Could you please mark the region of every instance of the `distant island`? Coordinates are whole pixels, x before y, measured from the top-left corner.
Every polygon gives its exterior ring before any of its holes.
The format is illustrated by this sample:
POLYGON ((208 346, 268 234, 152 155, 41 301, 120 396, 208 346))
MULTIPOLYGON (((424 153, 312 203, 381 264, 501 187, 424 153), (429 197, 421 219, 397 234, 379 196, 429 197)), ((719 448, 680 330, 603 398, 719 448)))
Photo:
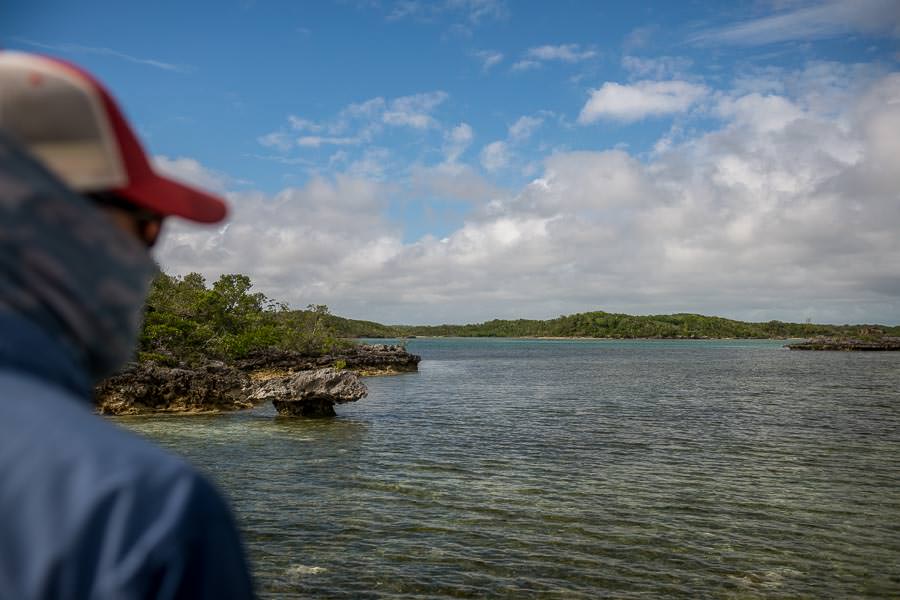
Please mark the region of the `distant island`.
POLYGON ((331 331, 343 338, 463 337, 577 338, 624 339, 779 339, 812 338, 818 336, 841 337, 862 337, 872 330, 880 330, 886 335, 900 336, 900 326, 889 327, 880 325, 836 325, 771 321, 754 323, 688 313, 641 316, 595 311, 562 316, 548 320, 531 320, 527 319, 505 320, 497 319, 476 324, 424 326, 420 325, 385 325, 374 322, 348 319, 328 314, 326 320, 331 331))
POLYGON ((140 339, 138 359, 173 365, 213 359, 229 362, 242 359, 253 353, 275 349, 316 357, 342 353, 355 338, 470 337, 575 338, 626 339, 806 339, 819 337, 872 339, 874 331, 880 336, 900 336, 900 326, 791 323, 779 321, 747 322, 689 313, 638 316, 597 311, 566 315, 547 320, 515 319, 460 325, 385 325, 377 322, 344 318, 331 313, 327 306, 310 304, 305 310, 289 310, 286 304, 251 291, 253 286, 249 276, 238 274, 223 275, 210 286, 197 272, 181 277, 160 273, 151 286, 140 339))

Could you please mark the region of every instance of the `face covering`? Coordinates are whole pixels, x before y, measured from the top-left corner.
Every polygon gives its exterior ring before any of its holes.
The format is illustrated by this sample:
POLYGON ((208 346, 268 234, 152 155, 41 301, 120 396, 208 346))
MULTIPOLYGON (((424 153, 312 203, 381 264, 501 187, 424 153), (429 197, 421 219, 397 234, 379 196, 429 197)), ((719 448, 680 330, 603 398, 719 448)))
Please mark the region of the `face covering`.
POLYGON ((82 196, 72 191, 0 132, 0 314, 14 315, 31 321, 64 346, 95 381, 113 373, 132 356, 140 323, 147 288, 156 268, 144 245, 132 235, 118 227, 111 218, 82 196))

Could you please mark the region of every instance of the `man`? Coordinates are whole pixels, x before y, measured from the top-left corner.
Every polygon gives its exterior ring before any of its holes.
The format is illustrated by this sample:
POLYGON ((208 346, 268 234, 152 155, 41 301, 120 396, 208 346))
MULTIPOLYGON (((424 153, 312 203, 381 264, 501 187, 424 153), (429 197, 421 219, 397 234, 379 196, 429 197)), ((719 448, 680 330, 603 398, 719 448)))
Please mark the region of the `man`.
POLYGON ((249 598, 253 592, 241 545, 228 508, 214 488, 184 461, 92 414, 91 386, 120 367, 132 355, 145 292, 155 267, 147 250, 157 240, 164 217, 174 215, 201 222, 217 222, 226 216, 223 201, 157 175, 113 100, 98 82, 78 68, 61 61, 18 52, 0 51, 0 597, 21 600, 44 598, 249 598))

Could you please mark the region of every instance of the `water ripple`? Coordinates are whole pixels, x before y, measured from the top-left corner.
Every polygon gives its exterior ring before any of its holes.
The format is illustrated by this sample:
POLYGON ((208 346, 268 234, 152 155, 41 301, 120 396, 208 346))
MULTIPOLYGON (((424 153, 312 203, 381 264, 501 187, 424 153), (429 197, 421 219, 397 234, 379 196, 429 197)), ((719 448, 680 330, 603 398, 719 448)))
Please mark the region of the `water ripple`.
POLYGON ((119 419, 191 458, 231 496, 252 560, 262 598, 743 598, 900 597, 900 354, 791 353, 772 342, 604 342, 496 340, 413 340, 410 348, 424 357, 419 374, 367 380, 371 395, 360 403, 340 407, 337 420, 309 421, 277 418, 270 406, 240 415, 119 419))

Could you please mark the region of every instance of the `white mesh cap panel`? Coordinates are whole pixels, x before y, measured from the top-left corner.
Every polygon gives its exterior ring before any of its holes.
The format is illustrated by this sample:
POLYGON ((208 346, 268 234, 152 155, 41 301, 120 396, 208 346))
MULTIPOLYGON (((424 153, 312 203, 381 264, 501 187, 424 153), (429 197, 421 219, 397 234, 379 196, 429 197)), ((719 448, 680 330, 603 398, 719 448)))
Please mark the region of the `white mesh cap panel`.
POLYGON ((0 126, 14 137, 72 188, 81 191, 96 191, 121 187, 127 182, 126 176, 109 121, 106 117, 99 94, 90 83, 62 66, 48 60, 25 54, 5 51, 0 54, 0 126))

